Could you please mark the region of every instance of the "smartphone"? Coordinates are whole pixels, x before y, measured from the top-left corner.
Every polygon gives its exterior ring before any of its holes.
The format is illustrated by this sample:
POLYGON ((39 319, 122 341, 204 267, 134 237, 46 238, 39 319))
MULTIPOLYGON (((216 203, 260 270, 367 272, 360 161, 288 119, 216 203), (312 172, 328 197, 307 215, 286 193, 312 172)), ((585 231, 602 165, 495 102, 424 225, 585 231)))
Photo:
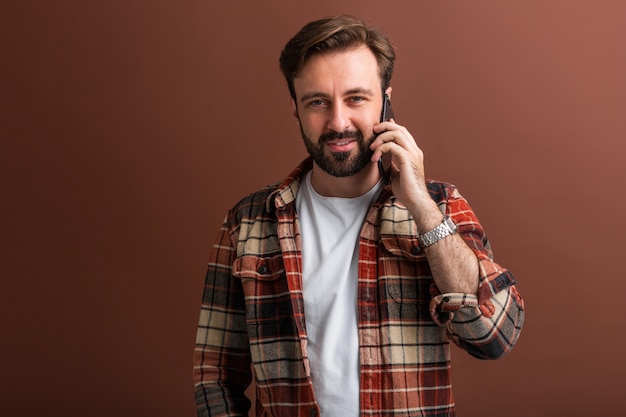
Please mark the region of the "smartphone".
MULTIPOLYGON (((383 99, 383 104, 381 113, 380 122, 387 121, 394 117, 394 115, 389 96, 385 93, 383 99)), ((389 162, 390 154, 382 155, 378 162, 378 166, 380 173, 381 177, 388 183, 388 179, 386 175, 386 172, 389 167, 389 162), (382 161, 384 157, 385 161, 382 161)))
POLYGON ((394 115, 389 96, 386 94, 384 94, 383 101, 383 105, 381 114, 380 121, 381 122, 387 121, 394 117, 394 115))

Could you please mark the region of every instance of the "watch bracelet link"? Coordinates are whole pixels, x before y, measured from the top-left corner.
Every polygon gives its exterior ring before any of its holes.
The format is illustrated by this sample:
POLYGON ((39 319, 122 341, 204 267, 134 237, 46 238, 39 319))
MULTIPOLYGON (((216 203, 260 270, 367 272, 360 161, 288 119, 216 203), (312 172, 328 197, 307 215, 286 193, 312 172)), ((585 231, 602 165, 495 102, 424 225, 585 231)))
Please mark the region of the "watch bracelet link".
POLYGON ((436 227, 432 230, 422 235, 418 236, 418 240, 421 246, 425 248, 450 235, 456 233, 456 226, 449 216, 445 216, 441 224, 436 227))

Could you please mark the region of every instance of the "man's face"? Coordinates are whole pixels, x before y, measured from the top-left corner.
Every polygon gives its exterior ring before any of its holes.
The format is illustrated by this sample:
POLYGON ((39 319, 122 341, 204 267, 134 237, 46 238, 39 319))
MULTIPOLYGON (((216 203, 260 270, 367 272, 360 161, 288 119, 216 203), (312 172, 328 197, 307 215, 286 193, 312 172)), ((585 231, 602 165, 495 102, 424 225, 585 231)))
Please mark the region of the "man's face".
POLYGON ((343 51, 322 54, 311 57, 294 81, 296 100, 292 102, 292 109, 299 122, 306 148, 316 164, 329 174, 338 177, 350 176, 359 172, 370 163, 372 152, 369 147, 375 136, 372 129, 373 125, 379 122, 382 105, 381 83, 377 62, 373 53, 365 45, 343 51))

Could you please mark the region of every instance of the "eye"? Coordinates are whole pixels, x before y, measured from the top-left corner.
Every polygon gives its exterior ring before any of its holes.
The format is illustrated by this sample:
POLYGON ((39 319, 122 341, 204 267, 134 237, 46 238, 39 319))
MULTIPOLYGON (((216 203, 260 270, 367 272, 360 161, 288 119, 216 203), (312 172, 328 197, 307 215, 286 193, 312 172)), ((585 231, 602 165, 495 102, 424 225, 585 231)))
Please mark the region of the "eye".
POLYGON ((308 106, 316 108, 317 107, 321 107, 326 105, 327 103, 325 100, 321 99, 315 99, 308 102, 308 106))
POLYGON ((365 98, 361 96, 352 96, 354 97, 350 97, 348 101, 351 103, 353 103, 357 104, 362 102, 365 101, 365 98))

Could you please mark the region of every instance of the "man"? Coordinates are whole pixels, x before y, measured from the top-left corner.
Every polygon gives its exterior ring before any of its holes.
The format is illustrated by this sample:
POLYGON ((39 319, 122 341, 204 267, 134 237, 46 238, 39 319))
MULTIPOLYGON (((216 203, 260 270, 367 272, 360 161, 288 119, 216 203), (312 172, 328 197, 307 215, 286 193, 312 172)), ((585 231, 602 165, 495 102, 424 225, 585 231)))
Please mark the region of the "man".
POLYGON ((476 358, 497 359, 511 351, 523 325, 523 302, 512 275, 493 261, 490 247, 480 224, 466 201, 453 185, 425 179, 422 152, 409 132, 392 119, 380 122, 384 96, 391 96, 390 81, 396 54, 384 34, 352 17, 342 16, 310 22, 286 44, 279 61, 291 95, 291 107, 310 157, 280 183, 265 188, 244 198, 228 213, 210 257, 194 355, 194 376, 199 416, 246 416, 251 405, 244 392, 255 375, 257 416, 455 416, 451 389, 449 339, 476 358), (384 171, 379 170, 378 161, 383 155, 389 160, 384 171))

